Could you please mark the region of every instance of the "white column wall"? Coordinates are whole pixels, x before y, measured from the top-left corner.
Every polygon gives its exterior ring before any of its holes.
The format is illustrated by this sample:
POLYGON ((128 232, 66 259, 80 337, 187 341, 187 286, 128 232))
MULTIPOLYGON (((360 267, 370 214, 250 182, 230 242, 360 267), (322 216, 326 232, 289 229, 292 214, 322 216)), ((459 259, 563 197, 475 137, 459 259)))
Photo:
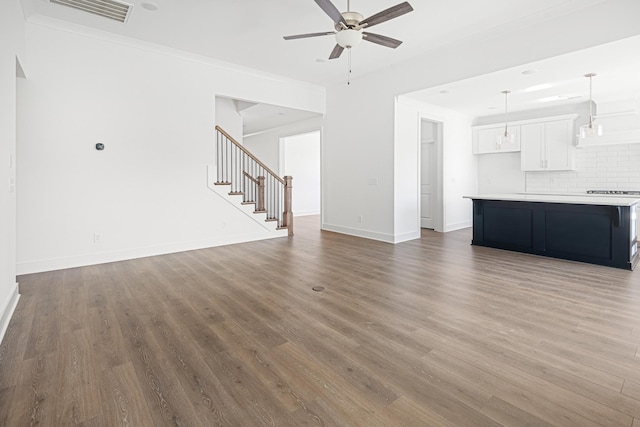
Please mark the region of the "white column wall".
POLYGON ((394 240, 393 214, 394 210, 394 103, 392 93, 388 91, 388 83, 378 81, 375 76, 359 84, 352 82, 350 88, 344 84, 327 90, 327 112, 323 137, 323 161, 322 165, 323 187, 323 229, 389 242, 394 240))
POLYGON ((395 103, 395 116, 394 139, 395 143, 394 164, 394 243, 419 238, 420 234, 420 145, 421 138, 420 125, 421 120, 417 106, 398 96, 395 103))
POLYGON ((207 166, 213 163, 214 153, 215 95, 234 97, 324 113, 324 88, 227 66, 134 42, 113 41, 101 35, 80 34, 30 22, 27 26, 28 60, 34 66, 24 86, 25 98, 20 112, 19 179, 17 263, 19 273, 42 271, 265 238, 264 229, 207 188, 207 166), (104 152, 94 149, 97 142, 105 143, 104 152))
POLYGON ((17 91, 16 76, 16 62, 18 57, 22 66, 26 68, 24 53, 25 47, 25 41, 24 18, 19 0, 3 0, 0 4, 0 342, 1 342, 9 322, 10 318, 19 298, 16 280, 16 189, 16 95, 17 91))

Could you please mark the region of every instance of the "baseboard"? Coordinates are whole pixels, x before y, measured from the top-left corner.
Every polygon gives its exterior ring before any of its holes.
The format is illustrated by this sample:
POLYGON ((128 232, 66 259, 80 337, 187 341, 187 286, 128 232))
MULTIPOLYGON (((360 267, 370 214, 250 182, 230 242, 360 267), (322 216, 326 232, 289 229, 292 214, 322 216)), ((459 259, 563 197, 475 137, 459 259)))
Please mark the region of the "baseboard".
POLYGON ((411 232, 395 235, 394 238, 394 242, 392 243, 400 243, 412 240, 421 238, 421 234, 420 229, 416 231, 411 232))
POLYGON ((318 210, 312 210, 308 211, 294 212, 293 215, 295 217, 303 216, 320 215, 320 211, 318 210))
POLYGON ((330 231, 353 236, 376 240, 388 243, 395 243, 393 235, 375 232, 359 229, 340 226, 323 223, 322 226, 322 230, 330 231))
MULTIPOLYGON (((396 235, 385 234, 358 229, 328 224, 322 224, 322 229, 328 231, 336 232, 353 236, 371 239, 395 244, 420 238, 421 236, 420 230, 396 235)), ((473 222, 469 221, 465 221, 446 225, 444 232, 454 231, 460 229, 471 227, 473 222)))
POLYGON ((2 342, 5 334, 12 316, 18 303, 20 297, 19 290, 19 286, 16 282, 9 298, 7 302, 0 312, 0 345, 2 342))
POLYGON ((119 251, 98 253, 51 259, 24 261, 16 263, 17 275, 65 269, 127 260, 207 248, 274 238, 287 237, 288 229, 274 231, 221 237, 213 239, 191 242, 169 244, 149 247, 143 247, 119 251))
POLYGON ((444 231, 445 232, 453 231, 461 229, 466 228, 472 227, 472 221, 470 220, 468 221, 459 222, 457 223, 447 224, 444 231))

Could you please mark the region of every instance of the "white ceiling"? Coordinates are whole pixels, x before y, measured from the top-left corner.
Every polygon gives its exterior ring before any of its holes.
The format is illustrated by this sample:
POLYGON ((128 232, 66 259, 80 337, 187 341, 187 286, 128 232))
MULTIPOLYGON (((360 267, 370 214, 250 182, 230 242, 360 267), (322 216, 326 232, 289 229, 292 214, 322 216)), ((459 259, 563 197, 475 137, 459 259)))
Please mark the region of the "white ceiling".
POLYGON ((244 103, 240 101, 236 101, 238 108, 243 120, 243 136, 245 137, 269 130, 285 126, 294 123, 314 118, 321 117, 321 114, 262 103, 244 103))
POLYGON ((409 94, 414 99, 448 108, 476 117, 490 116, 504 113, 505 101, 502 91, 509 90, 509 112, 560 106, 570 104, 587 102, 589 98, 589 79, 583 76, 588 73, 597 73, 593 80, 593 100, 598 105, 610 104, 624 100, 634 99, 640 102, 640 36, 629 38, 560 56, 437 87, 430 88, 409 94), (530 69, 534 74, 522 74, 530 69))
MULTIPOLYGON (((347 73, 347 54, 336 60, 326 60, 335 44, 333 36, 284 41, 281 36, 334 30, 331 20, 313 0, 127 0, 133 7, 128 21, 124 24, 42 0, 22 0, 28 19, 45 18, 89 27, 102 31, 149 42, 303 81, 322 85, 345 84, 347 73), (157 10, 151 11, 142 6, 145 2, 157 5, 157 10)), ((412 97, 476 116, 499 114, 504 108, 502 90, 511 89, 509 104, 512 111, 544 106, 538 99, 551 96, 582 97, 546 104, 553 105, 588 100, 588 80, 581 76, 589 72, 599 73, 594 79, 594 101, 632 93, 640 94, 640 54, 640 37, 607 46, 597 47, 595 55, 581 52, 414 93, 412 97), (544 83, 551 84, 553 88, 525 93, 526 88, 544 83), (539 69, 538 74, 522 75, 524 69, 539 69)), ((354 48, 352 54, 352 78, 419 56, 428 55, 430 50, 458 41, 476 37, 508 33, 510 28, 532 26, 601 3, 607 0, 409 0, 414 8, 413 12, 376 26, 371 31, 405 41, 397 50, 364 42, 354 48)), ((306 118, 306 113, 280 110, 274 106, 252 107, 245 114, 245 134, 282 125, 286 119, 297 121, 306 118)), ((351 0, 351 8, 367 17, 398 3, 402 0, 351 0)), ((333 0, 338 9, 345 11, 347 0, 333 0)))
MULTIPOLYGON (((336 60, 317 62, 328 57, 335 44, 334 36, 329 36, 285 41, 283 35, 330 31, 334 30, 332 21, 313 0, 124 0, 133 5, 128 21, 124 24, 43 0, 22 0, 27 16, 40 15, 154 43, 304 81, 325 85, 344 82, 347 74, 347 54, 336 60), (157 4, 157 11, 151 11, 141 6, 145 2, 157 4)), ((585 8, 606 0, 409 0, 415 11, 377 26, 371 31, 405 41, 397 50, 365 42, 353 48, 352 65, 353 77, 414 57, 426 54, 430 50, 462 39, 498 32, 513 25, 528 26, 585 8)), ((401 0, 351 0, 351 9, 367 17, 401 2, 401 0)), ((346 10, 347 0, 333 0, 339 10, 346 10)))

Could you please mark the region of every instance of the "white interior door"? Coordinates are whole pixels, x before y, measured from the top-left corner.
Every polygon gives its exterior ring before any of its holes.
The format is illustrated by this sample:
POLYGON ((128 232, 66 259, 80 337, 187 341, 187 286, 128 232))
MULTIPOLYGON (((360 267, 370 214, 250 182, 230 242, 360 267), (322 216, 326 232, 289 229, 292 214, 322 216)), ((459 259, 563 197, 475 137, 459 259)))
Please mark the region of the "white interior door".
POLYGON ((421 228, 435 229, 434 215, 436 206, 436 153, 436 128, 435 124, 431 122, 423 121, 421 129, 421 173, 420 188, 421 210, 421 228))

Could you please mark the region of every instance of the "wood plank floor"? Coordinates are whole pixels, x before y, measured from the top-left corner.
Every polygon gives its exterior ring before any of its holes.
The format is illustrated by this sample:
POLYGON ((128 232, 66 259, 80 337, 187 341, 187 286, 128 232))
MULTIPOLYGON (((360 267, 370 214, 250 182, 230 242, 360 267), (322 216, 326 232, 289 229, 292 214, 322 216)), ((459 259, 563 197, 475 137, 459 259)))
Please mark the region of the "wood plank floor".
POLYGON ((296 237, 250 243, 19 277, 22 296, 0 349, 0 426, 493 426, 640 426, 640 273, 470 246, 470 229, 444 234, 424 231, 422 239, 393 245, 320 231, 318 217, 296 218, 296 237), (311 290, 313 286, 324 286, 322 293, 311 290))

